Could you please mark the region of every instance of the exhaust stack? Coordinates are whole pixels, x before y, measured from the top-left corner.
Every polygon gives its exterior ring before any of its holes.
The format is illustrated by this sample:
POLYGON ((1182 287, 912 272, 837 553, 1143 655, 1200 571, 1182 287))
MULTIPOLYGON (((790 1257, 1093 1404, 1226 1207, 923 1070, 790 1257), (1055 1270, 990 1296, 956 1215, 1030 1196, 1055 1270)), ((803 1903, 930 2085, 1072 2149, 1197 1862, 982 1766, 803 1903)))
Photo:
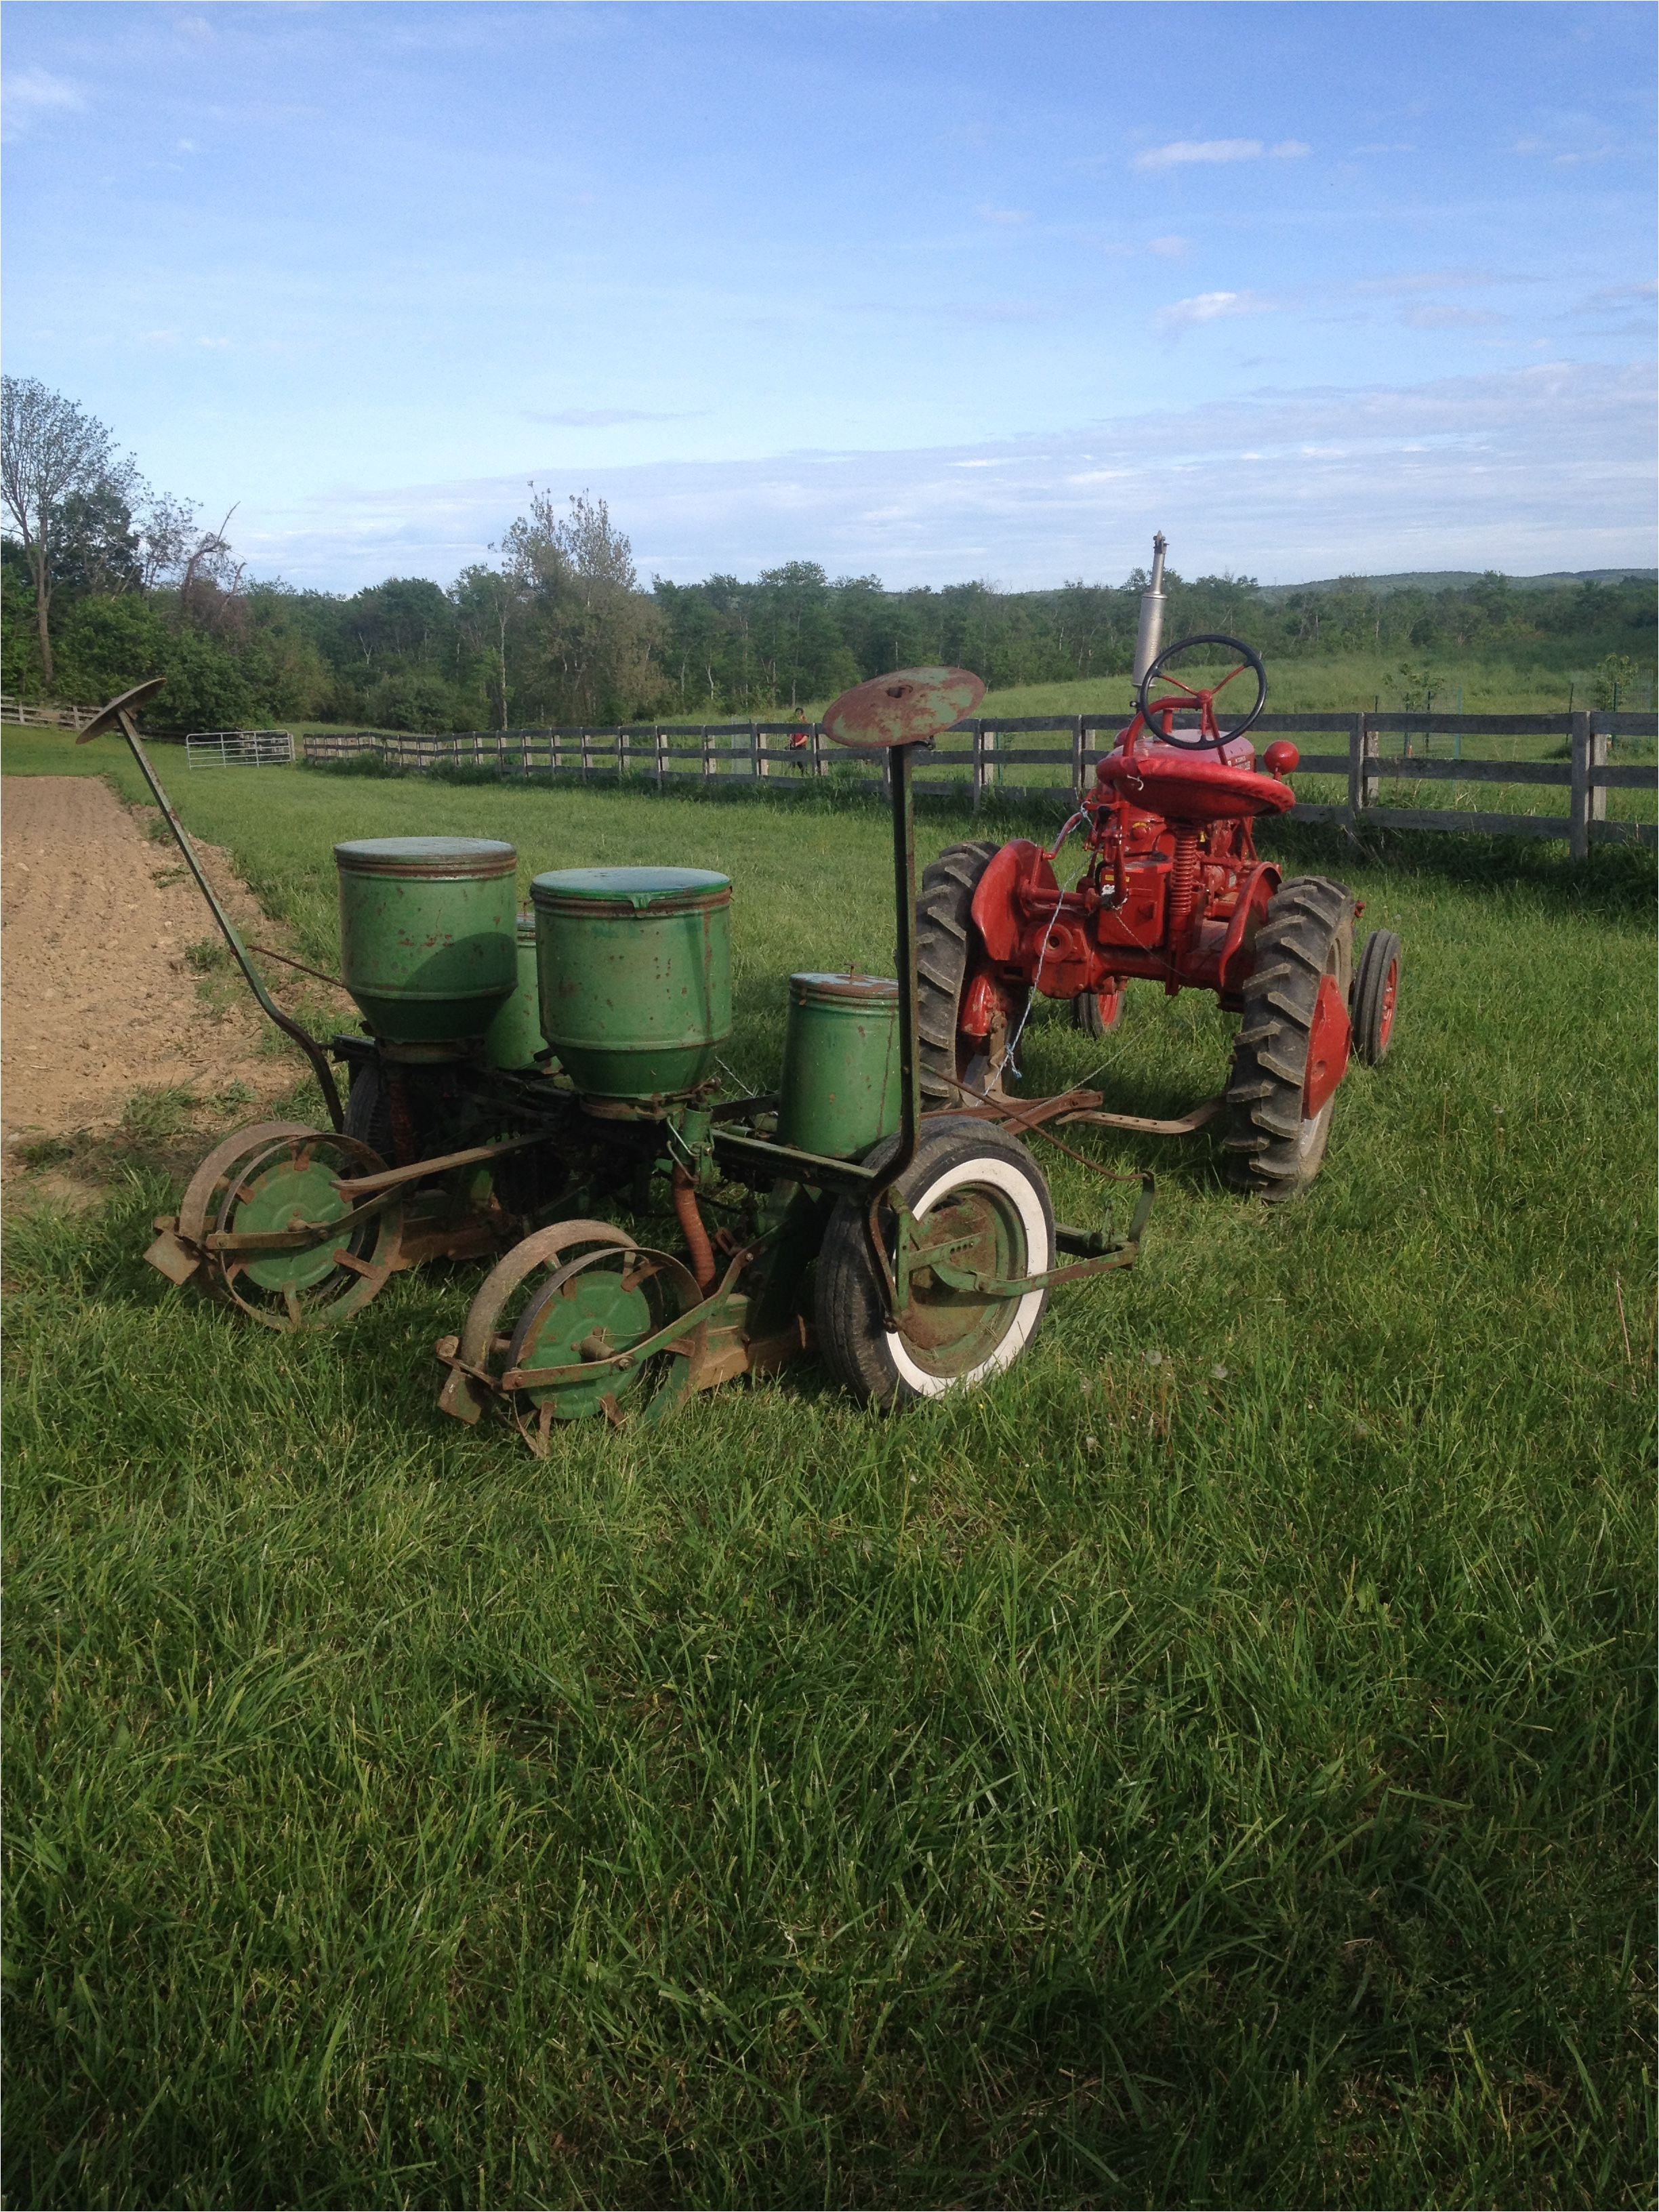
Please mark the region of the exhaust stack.
POLYGON ((1163 585, 1167 541, 1161 532, 1153 539, 1153 561, 1150 587, 1142 596, 1132 678, 1138 687, 1161 649, 1165 601, 1163 585))

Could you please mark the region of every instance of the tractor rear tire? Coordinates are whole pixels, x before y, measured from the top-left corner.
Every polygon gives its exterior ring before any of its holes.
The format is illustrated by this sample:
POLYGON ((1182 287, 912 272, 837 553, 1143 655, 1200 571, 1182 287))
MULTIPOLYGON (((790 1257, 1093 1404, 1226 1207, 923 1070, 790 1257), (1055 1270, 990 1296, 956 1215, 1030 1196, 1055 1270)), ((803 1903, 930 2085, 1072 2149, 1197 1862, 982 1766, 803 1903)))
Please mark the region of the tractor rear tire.
POLYGON ((1368 938, 1356 975, 1351 1004, 1354 1053, 1367 1066, 1380 1065, 1390 1050, 1402 962, 1402 950, 1398 935, 1390 930, 1377 930, 1368 938))
POLYGON ((1286 881, 1272 898, 1255 941, 1255 966, 1243 988, 1243 1014, 1225 1096, 1230 1111, 1230 1131, 1224 1141, 1232 1186, 1274 1204, 1303 1194, 1314 1180, 1324 1157, 1336 1093, 1311 1117, 1303 1112, 1308 1054, 1316 1006, 1322 977, 1332 975, 1346 1005, 1350 994, 1353 900, 1345 885, 1311 876, 1286 881))
MULTIPOLYGON (((923 1268, 911 1284, 921 1327, 909 1342, 891 1323, 868 1236, 866 1201, 850 1195, 838 1200, 827 1227, 817 1262, 814 1316, 820 1353, 830 1376, 858 1401, 890 1410, 975 1384, 1010 1365, 1030 1341, 1047 1304, 1046 1287, 1000 1298, 950 1291, 923 1268)), ((996 1268, 1006 1281, 1053 1270, 1057 1261, 1054 1217, 1045 1178, 1024 1146, 994 1127, 966 1116, 939 1116, 925 1121, 915 1158, 899 1182, 899 1196, 919 1220, 940 1203, 956 1208, 970 1234, 981 1232, 997 1252, 996 1268)), ((876 1167, 896 1152, 893 1139, 868 1156, 863 1164, 876 1167)))
POLYGON ((966 1095, 997 1095, 1001 1091, 1000 1068, 992 1069, 985 1054, 972 1048, 976 1041, 963 1038, 958 1026, 963 998, 971 975, 977 935, 970 915, 974 894, 988 865, 1001 847, 1000 840, 963 843, 946 848, 924 872, 917 897, 916 927, 920 1077, 923 1097, 935 1110, 960 1105, 966 1095))

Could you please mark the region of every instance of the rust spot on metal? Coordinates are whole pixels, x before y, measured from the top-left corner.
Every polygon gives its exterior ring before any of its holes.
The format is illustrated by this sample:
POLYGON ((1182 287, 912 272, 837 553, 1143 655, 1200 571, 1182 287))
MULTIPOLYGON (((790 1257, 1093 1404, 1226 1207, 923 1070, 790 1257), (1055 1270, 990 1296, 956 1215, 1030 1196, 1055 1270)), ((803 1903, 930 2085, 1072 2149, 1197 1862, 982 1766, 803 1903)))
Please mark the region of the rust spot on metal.
POLYGON ((885 749, 924 744, 973 712, 984 694, 984 682, 970 672, 949 666, 897 670, 842 693, 825 712, 822 728, 835 742, 856 749, 885 749))

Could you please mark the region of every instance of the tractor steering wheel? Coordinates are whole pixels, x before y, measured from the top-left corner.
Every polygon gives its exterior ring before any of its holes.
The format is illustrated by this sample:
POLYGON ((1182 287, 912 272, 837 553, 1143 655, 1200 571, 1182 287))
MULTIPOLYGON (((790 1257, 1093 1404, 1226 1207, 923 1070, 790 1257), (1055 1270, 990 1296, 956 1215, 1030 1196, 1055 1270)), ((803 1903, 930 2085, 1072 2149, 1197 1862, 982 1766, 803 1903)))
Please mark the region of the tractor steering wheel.
POLYGON ((1217 634, 1204 634, 1176 641, 1162 652, 1148 668, 1137 694, 1137 709, 1148 737, 1184 750, 1215 749, 1243 734, 1256 722, 1265 706, 1268 690, 1265 668, 1260 656, 1243 641, 1217 634), (1208 647, 1222 647, 1237 658, 1236 665, 1207 689, 1185 682, 1170 665, 1180 656, 1208 647), (1213 704, 1220 691, 1248 669, 1255 679, 1255 699, 1241 718, 1223 727, 1213 704), (1164 726, 1164 712, 1189 711, 1198 708, 1200 726, 1197 731, 1182 732, 1164 726), (1170 688, 1157 700, 1150 696, 1159 682, 1170 688))

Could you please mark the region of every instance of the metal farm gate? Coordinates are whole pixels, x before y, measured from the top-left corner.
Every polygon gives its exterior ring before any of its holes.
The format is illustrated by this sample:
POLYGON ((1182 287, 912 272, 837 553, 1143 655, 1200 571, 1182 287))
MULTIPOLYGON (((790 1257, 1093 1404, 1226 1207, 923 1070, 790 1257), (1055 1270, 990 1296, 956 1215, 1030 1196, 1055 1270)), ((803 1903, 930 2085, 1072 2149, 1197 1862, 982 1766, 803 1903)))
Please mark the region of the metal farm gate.
POLYGON ((238 764, 246 765, 276 765, 291 763, 295 757, 295 742, 291 733, 284 730, 192 732, 185 739, 188 767, 238 764))

